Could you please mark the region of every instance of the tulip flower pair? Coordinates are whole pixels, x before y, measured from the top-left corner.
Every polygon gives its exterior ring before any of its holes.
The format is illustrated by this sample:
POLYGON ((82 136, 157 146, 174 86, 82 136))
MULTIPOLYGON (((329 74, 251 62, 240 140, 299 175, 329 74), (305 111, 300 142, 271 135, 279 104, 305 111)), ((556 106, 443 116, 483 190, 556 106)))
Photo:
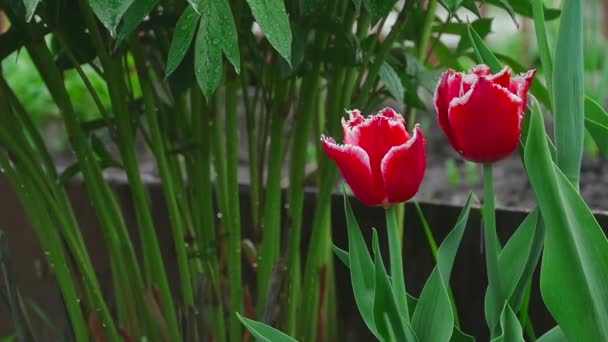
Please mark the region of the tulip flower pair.
MULTIPOLYGON (((479 163, 492 163, 505 158, 515 150, 520 138, 528 91, 535 74, 535 69, 520 76, 512 77, 510 70, 506 68, 496 74, 492 74, 487 66, 479 65, 464 73, 448 70, 442 74, 434 98, 439 123, 451 144, 465 159, 479 163)), ((342 120, 344 135, 344 145, 337 144, 334 139, 322 136, 324 150, 337 164, 356 197, 367 206, 388 205, 407 201, 416 194, 421 184, 426 167, 425 141, 420 126, 416 125, 411 135, 406 131, 404 119, 391 108, 386 108, 375 115, 365 118, 356 110, 351 111, 349 120, 342 120)))

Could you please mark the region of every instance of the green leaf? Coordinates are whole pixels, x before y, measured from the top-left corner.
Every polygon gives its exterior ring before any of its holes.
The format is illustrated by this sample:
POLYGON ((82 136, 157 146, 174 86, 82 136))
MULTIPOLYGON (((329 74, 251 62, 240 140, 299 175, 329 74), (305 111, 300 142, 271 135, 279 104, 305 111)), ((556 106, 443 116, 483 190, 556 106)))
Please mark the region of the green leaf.
POLYGON ((449 12, 454 13, 460 6, 462 4, 463 0, 444 0, 443 3, 445 5, 449 12))
POLYGON ((411 341, 411 339, 406 338, 405 327, 393 293, 390 280, 383 263, 378 241, 377 232, 373 229, 372 247, 374 252, 375 288, 373 307, 373 312, 375 324, 382 341, 390 341, 391 333, 395 333, 396 341, 411 341))
POLYGON ((288 16, 285 9, 285 5, 283 0, 247 0, 256 21, 270 43, 291 66, 291 54, 292 34, 288 16))
POLYGON ((375 283, 375 275, 372 271, 375 267, 370 255, 347 197, 345 193, 344 198, 344 203, 348 233, 349 247, 349 261, 352 286, 356 304, 364 321, 372 333, 380 338, 375 324, 373 311, 374 309, 375 283))
POLYGON ((293 342, 297 341, 284 333, 274 328, 263 323, 259 322, 243 317, 239 313, 235 313, 241 322, 258 341, 271 342, 293 342))
POLYGON ((40 1, 41 0, 23 0, 24 7, 26 12, 25 17, 26 22, 29 22, 33 16, 38 5, 40 1))
MULTIPOLYGON (((540 257, 544 235, 544 231, 542 227, 538 227, 539 219, 539 210, 535 209, 525 219, 504 247, 499 256, 499 270, 502 287, 505 292, 505 296, 509 299, 510 307, 518 310, 526 286, 531 277, 540 257)), ((485 312, 487 321, 492 331, 498 325, 501 315, 504 310, 504 303, 498 303, 492 302, 493 297, 491 293, 494 289, 489 287, 485 297, 485 312)))
POLYGON ((553 75, 554 123, 555 144, 557 151, 557 164, 574 186, 578 189, 584 142, 584 78, 582 6, 582 2, 578 0, 564 0, 562 16, 560 20, 560 27, 557 39, 553 75))
POLYGON ((237 72, 240 70, 240 55, 237 38, 237 34, 230 6, 227 0, 204 0, 202 6, 203 10, 195 43, 195 76, 203 93, 208 99, 213 94, 221 82, 222 76, 222 50, 237 72))
POLYGON ((517 317, 509 305, 505 303, 500 319, 500 323, 502 332, 501 335, 491 341, 493 342, 525 342, 521 326, 517 317))
POLYGON ((338 258, 346 267, 350 269, 349 254, 348 252, 338 247, 334 244, 332 242, 332 249, 334 253, 338 258))
POLYGON ((524 158, 529 179, 536 196, 546 228, 546 232, 541 273, 541 291, 545 304, 569 340, 592 341, 608 341, 608 286, 608 241, 592 213, 572 184, 556 165, 552 161, 545 135, 544 124, 539 105, 534 100, 524 158))
POLYGON ((120 45, 137 27, 159 2, 159 0, 134 0, 133 2, 126 12, 123 17, 122 23, 119 30, 117 38, 117 42, 116 46, 120 45))
POLYGON ((379 72, 380 78, 390 93, 392 97, 396 100, 399 105, 404 106, 404 98, 405 90, 399 76, 391 65, 386 62, 384 62, 379 72))
POLYGON ((110 32, 112 36, 116 36, 116 29, 122 17, 129 8, 133 0, 89 0, 88 2, 94 12, 102 23, 110 32))
POLYGON ((589 97, 585 97, 585 101, 584 105, 586 118, 585 122, 585 126, 593 138, 593 139, 606 158, 608 158, 608 114, 599 104, 589 97))
POLYGON ((474 337, 463 332, 456 326, 454 326, 454 329, 452 335, 450 339, 450 342, 475 342, 475 338, 474 337))
POLYGON ((567 342, 570 340, 568 340, 559 326, 556 326, 547 332, 538 339, 537 342, 567 342))
POLYGON ((395 0, 363 0, 363 3, 371 18, 372 27, 382 18, 389 14, 392 9, 397 1, 395 0))
POLYGON ((422 341, 450 341, 454 328, 454 315, 448 293, 449 281, 455 257, 463 235, 467 225, 472 199, 471 193, 453 229, 448 235, 439 247, 437 254, 437 264, 426 283, 423 289, 412 318, 412 326, 418 338, 422 341))
POLYGON ((171 75, 177 68, 188 51, 195 33, 200 16, 196 12, 192 6, 188 6, 184 11, 177 22, 170 48, 165 72, 167 76, 171 75))

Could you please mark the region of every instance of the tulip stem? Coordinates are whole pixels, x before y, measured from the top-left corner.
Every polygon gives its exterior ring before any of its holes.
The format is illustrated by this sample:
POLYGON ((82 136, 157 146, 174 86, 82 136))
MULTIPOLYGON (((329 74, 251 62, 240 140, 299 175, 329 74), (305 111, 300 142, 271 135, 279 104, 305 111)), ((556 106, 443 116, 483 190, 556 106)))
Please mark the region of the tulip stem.
MULTIPOLYGON (((493 290, 489 291, 490 295, 494 297, 492 300, 494 304, 502 306, 505 300, 502 289, 498 271, 498 257, 500 250, 500 245, 497 234, 496 229, 494 194, 492 170, 492 164, 484 164, 483 168, 484 172, 484 191, 485 189, 483 214, 484 226, 484 240, 488 281, 488 288, 493 290)), ((494 336, 494 326, 489 326, 492 336, 494 336)))
POLYGON ((387 225, 390 259, 390 268, 392 280, 392 288, 395 299, 397 302, 398 309, 407 322, 409 322, 409 315, 406 291, 402 257, 402 249, 401 236, 397 218, 397 206, 390 206, 386 211, 386 221, 387 225))

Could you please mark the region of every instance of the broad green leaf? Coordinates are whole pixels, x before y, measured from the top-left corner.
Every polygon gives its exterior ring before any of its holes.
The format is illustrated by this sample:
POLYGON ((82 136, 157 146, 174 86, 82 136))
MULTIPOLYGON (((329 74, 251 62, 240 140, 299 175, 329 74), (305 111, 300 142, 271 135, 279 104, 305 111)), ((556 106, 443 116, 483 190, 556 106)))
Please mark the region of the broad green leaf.
POLYGON ((450 339, 450 342, 475 342, 475 338, 472 336, 465 333, 461 331, 458 327, 454 326, 454 330, 450 339))
POLYGON ((133 0, 89 0, 88 3, 101 22, 110 32, 112 36, 116 36, 116 29, 122 17, 129 8, 133 0))
POLYGON ((292 34, 288 16, 285 9, 285 5, 283 0, 247 0, 256 21, 259 25, 268 41, 291 66, 291 54, 292 34))
POLYGON ((33 16, 38 5, 40 1, 41 0, 23 0, 24 7, 26 12, 25 17, 26 22, 29 22, 33 16))
POLYGON ((567 337, 574 341, 604 341, 608 340, 608 280, 608 241, 592 213, 570 181, 552 161, 545 135, 544 125, 539 105, 534 101, 524 158, 529 179, 536 196, 546 228, 541 273, 541 291, 545 304, 567 337))
POLYGON ((338 258, 346 267, 350 269, 349 254, 348 252, 338 247, 334 244, 332 242, 332 249, 334 253, 338 258))
POLYGON ((585 126, 606 158, 608 158, 608 114, 599 104, 589 97, 585 97, 585 114, 586 118, 585 122, 585 126))
POLYGON ((443 3, 444 5, 448 10, 449 11, 453 13, 459 8, 463 1, 464 0, 444 0, 443 3))
POLYGON ((374 307, 375 279, 375 275, 372 271, 375 267, 366 245, 355 217, 346 195, 344 195, 344 203, 348 233, 349 249, 349 261, 352 286, 356 304, 364 321, 372 333, 378 337, 379 335, 375 324, 373 311, 374 307))
POLYGON ((412 318, 412 327, 420 341, 450 341, 454 328, 454 316, 448 293, 449 281, 451 272, 455 257, 467 224, 472 198, 470 194, 468 199, 460 215, 454 228, 445 239, 439 248, 437 254, 437 264, 426 283, 423 289, 412 318))
POLYGON ((159 0, 133 0, 133 2, 126 12, 123 17, 122 23, 118 32, 117 39, 117 46, 121 44, 137 27, 159 2, 159 0))
POLYGON ((184 11, 178 21, 176 26, 170 48, 165 71, 167 77, 172 74, 182 61, 190 46, 195 33, 198 21, 200 17, 193 8, 192 6, 188 6, 184 11))
POLYGON ((240 55, 237 38, 237 34, 230 6, 227 0, 204 0, 202 6, 203 10, 195 43, 195 76, 203 93, 208 99, 213 94, 221 82, 223 70, 222 65, 222 51, 238 73, 240 68, 240 55))
POLYGON ((363 0, 363 3, 371 18, 372 27, 382 18, 389 14, 392 9, 397 1, 395 0, 363 0))
MULTIPOLYGON (((526 218, 512 236, 502 250, 499 256, 499 272, 503 291, 505 291, 505 295, 509 300, 510 306, 518 310, 525 288, 537 264, 541 249, 544 236, 543 230, 538 228, 539 218, 539 210, 535 208, 526 218)), ((501 314, 504 310, 504 303, 496 303, 491 301, 496 297, 491 295, 492 288, 488 288, 485 298, 485 310, 486 320, 493 331, 499 322, 501 314)))
POLYGON ((375 285, 373 308, 374 319, 381 341, 391 341, 390 337, 392 332, 397 337, 396 341, 413 341, 406 337, 405 324, 399 311, 392 289, 390 279, 384 266, 380 252, 377 233, 374 228, 373 233, 372 245, 374 253, 375 285), (384 319, 385 316, 389 319, 384 319))
POLYGON ((559 326, 556 326, 547 332, 538 339, 537 342, 567 342, 570 340, 568 340, 559 326))
POLYGON ((390 93, 392 97, 396 100, 399 105, 404 105, 404 98, 405 90, 399 76, 391 65, 384 61, 379 73, 380 78, 390 93))
POLYGON ((560 20, 560 27, 556 44, 553 77, 554 121, 554 133, 557 152, 557 164, 562 171, 574 186, 578 188, 584 143, 584 77, 583 42, 583 23, 582 2, 578 0, 564 0, 562 4, 563 11, 560 20))
POLYGON ((241 322, 248 330, 258 341, 271 342, 293 342, 297 341, 297 340, 274 328, 263 323, 259 322, 243 317, 239 313, 235 313, 241 322))
POLYGON ((493 342, 525 342, 521 326, 517 317, 509 305, 505 304, 504 308, 500 317, 501 335, 496 338, 491 341, 493 342))

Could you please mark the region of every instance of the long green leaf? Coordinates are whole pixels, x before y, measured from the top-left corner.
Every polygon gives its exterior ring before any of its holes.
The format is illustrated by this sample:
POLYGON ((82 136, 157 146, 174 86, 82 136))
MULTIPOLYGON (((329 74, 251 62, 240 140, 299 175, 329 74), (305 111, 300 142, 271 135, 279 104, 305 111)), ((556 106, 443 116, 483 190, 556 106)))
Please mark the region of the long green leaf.
POLYGON ((160 0, 134 0, 133 2, 126 12, 123 17, 122 23, 118 32, 117 39, 117 45, 123 42, 137 27, 152 10, 157 4, 160 0))
MULTIPOLYGON (((518 309, 522 298, 525 286, 529 280, 538 261, 544 235, 540 229, 537 229, 539 218, 539 210, 537 208, 529 214, 504 247, 499 256, 499 267, 500 277, 505 295, 509 302, 512 308, 518 309), (541 233, 537 237, 537 232, 541 233)), ((493 296, 489 293, 494 289, 489 288, 485 298, 485 309, 486 319, 493 330, 500 321, 501 313, 504 309, 504 303, 492 303, 493 296)))
POLYGON ((547 307, 569 340, 594 341, 604 341, 608 340, 608 280, 608 241, 592 213, 569 180, 552 161, 545 135, 544 125, 539 104, 534 101, 528 137, 526 143, 524 158, 527 172, 547 228, 542 262, 541 281, 541 293, 547 307))
POLYGON ((578 0, 563 0, 563 9, 556 46, 553 76, 553 85, 555 142, 557 150, 557 164, 573 185, 578 188, 584 143, 584 74, 583 39, 583 23, 582 2, 578 0))
POLYGON ((130 6, 133 0, 88 0, 88 2, 94 12, 101 22, 110 32, 112 36, 116 36, 116 28, 120 22, 121 19, 130 6))
POLYGON ((271 342, 295 342, 298 341, 294 339, 280 331, 263 323, 252 320, 244 317, 237 313, 236 312, 237 317, 241 322, 258 341, 271 342))
POLYGON ((556 326, 547 332, 538 339, 537 342, 567 342, 570 340, 568 340, 559 326, 556 326))
POLYGON ((585 122, 585 126, 606 158, 608 158, 608 114, 599 104, 589 97, 585 97, 585 114, 586 118, 585 122))
POLYGON ((203 10, 195 43, 195 75, 201 89, 206 98, 211 97, 221 82, 222 76, 222 50, 227 58, 232 64, 238 73, 240 69, 240 55, 235 24, 232 15, 231 9, 227 0, 205 0, 202 5, 203 10))
POLYGON ((423 289, 412 318, 412 326, 416 334, 421 341, 449 341, 453 333, 454 327, 454 315, 448 293, 449 281, 451 272, 455 257, 467 224, 472 200, 472 196, 470 194, 454 228, 445 239, 438 250, 437 257, 437 264, 426 283, 423 289))
POLYGON ((404 98, 405 90, 402 82, 399 76, 395 70, 389 63, 385 62, 382 66, 379 73, 380 78, 388 90, 391 95, 397 102, 400 106, 404 106, 404 98))
POLYGON ((347 196, 344 194, 344 203, 348 233, 349 247, 349 261, 351 280, 355 301, 364 321, 372 333, 380 338, 375 324, 373 312, 374 305, 375 281, 375 275, 370 271, 374 269, 374 263, 372 260, 349 202, 347 196))
POLYGON ((292 34, 288 16, 285 9, 285 5, 283 0, 247 0, 248 3, 256 20, 269 42, 291 66, 291 54, 292 34))
POLYGON ((500 323, 502 332, 500 336, 492 340, 492 342, 525 342, 521 326, 517 317, 509 305, 505 303, 505 305, 500 318, 500 323))
POLYGON ((188 6, 184 11, 177 22, 170 48, 165 71, 166 76, 171 75, 179 65, 188 51, 195 33, 200 16, 196 12, 192 6, 188 6))

